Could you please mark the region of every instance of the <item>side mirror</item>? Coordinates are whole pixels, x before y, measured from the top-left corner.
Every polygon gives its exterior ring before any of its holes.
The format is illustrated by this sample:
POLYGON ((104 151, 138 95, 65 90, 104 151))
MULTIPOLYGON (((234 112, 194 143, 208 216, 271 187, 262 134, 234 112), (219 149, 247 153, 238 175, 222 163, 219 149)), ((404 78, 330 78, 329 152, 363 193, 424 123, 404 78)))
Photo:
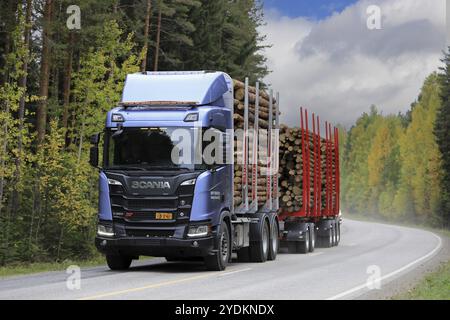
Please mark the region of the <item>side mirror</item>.
POLYGON ((93 135, 90 138, 90 143, 93 145, 98 145, 100 141, 100 134, 98 133, 93 135))
POLYGON ((99 157, 99 150, 98 146, 92 146, 90 149, 90 157, 89 161, 90 165, 94 167, 98 167, 99 157))

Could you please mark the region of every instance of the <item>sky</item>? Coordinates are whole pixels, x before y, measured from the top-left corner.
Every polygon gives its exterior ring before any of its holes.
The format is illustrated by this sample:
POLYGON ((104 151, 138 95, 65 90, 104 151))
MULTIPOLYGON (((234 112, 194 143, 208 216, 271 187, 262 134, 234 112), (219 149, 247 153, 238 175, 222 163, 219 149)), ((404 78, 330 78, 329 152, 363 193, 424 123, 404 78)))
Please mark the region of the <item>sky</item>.
POLYGON ((322 19, 330 15, 334 12, 339 12, 343 10, 347 6, 356 2, 356 0, 337 0, 333 1, 327 0, 265 0, 264 3, 265 8, 269 10, 273 9, 277 10, 285 16, 294 17, 301 16, 316 20, 322 19))
POLYGON ((324 119, 350 127, 363 112, 367 112, 373 103, 384 114, 406 112, 417 98, 426 77, 441 66, 442 53, 446 45, 445 0, 338 0, 334 1, 316 0, 264 0, 265 25, 260 28, 261 34, 267 35, 265 43, 273 46, 264 50, 271 73, 264 80, 276 91, 280 92, 281 121, 289 125, 299 125, 299 107, 304 106, 324 119), (376 5, 380 11, 380 29, 369 29, 367 24, 373 25, 373 11, 367 12, 370 5, 376 5))

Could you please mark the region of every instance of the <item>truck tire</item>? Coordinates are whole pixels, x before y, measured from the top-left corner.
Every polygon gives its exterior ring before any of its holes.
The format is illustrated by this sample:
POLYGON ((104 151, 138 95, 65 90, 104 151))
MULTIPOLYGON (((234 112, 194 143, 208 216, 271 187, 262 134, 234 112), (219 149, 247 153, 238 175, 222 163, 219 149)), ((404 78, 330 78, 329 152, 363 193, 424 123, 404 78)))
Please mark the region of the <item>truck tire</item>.
POLYGON ((298 253, 306 254, 307 253, 310 251, 310 238, 311 240, 310 233, 311 235, 310 230, 312 228, 308 228, 308 229, 305 234, 305 238, 306 237, 304 241, 301 241, 297 242, 297 247, 298 253))
POLYGON ((316 243, 315 225, 312 223, 311 222, 309 230, 310 232, 310 239, 309 248, 309 252, 314 252, 316 243))
POLYGON ((269 224, 267 221, 267 219, 263 218, 263 224, 264 222, 263 228, 261 233, 261 237, 260 241, 257 241, 250 244, 250 254, 251 262, 263 262, 267 261, 269 255, 270 247, 270 231, 269 224))
POLYGON ((333 229, 332 227, 327 230, 327 235, 323 240, 324 247, 329 248, 331 248, 334 244, 334 240, 333 229))
POLYGON ((106 254, 106 259, 108 267, 112 270, 127 270, 130 266, 132 261, 132 257, 117 254, 111 255, 113 254, 108 254, 107 256, 106 254))
POLYGON ((278 224, 276 219, 272 219, 272 225, 270 231, 271 236, 270 237, 270 246, 269 251, 268 260, 272 261, 275 260, 279 249, 279 241, 280 243, 279 236, 279 229, 278 224))
POLYGON ((310 249, 310 233, 309 229, 308 229, 305 234, 306 239, 302 241, 289 241, 288 244, 288 251, 289 253, 302 254, 308 253, 310 249))
POLYGON ((336 225, 337 227, 337 245, 339 245, 340 241, 340 237, 341 237, 340 233, 341 229, 340 228, 340 224, 338 220, 336 225))
POLYGON ((337 225, 336 218, 333 222, 333 247, 337 246, 337 225))
POLYGON ((338 222, 335 218, 335 221, 333 225, 334 233, 334 246, 338 246, 339 242, 339 238, 338 231, 339 233, 338 226, 338 222))
POLYGON ((218 234, 217 235, 217 251, 214 255, 208 256, 204 258, 205 264, 207 269, 213 271, 221 271, 225 269, 227 265, 230 258, 232 247, 230 235, 228 225, 224 220, 220 225, 218 234))

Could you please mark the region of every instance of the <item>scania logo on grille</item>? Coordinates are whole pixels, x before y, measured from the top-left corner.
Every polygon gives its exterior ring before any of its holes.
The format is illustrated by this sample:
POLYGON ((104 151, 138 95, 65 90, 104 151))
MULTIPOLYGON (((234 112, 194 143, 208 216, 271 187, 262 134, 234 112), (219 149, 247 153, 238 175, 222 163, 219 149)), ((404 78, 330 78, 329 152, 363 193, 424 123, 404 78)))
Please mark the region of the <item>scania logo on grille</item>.
POLYGON ((131 185, 132 188, 135 189, 170 189, 170 185, 168 181, 133 181, 131 185))

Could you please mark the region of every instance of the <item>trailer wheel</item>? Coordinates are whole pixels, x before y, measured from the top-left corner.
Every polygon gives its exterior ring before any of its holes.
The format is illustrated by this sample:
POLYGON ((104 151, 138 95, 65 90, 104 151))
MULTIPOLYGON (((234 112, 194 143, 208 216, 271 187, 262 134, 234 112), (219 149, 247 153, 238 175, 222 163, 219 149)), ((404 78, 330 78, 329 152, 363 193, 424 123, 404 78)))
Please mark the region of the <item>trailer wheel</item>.
POLYGON ((320 246, 325 248, 329 248, 333 246, 333 229, 331 226, 330 228, 326 230, 326 235, 321 237, 319 237, 320 242, 320 246))
POLYGON ((262 231, 261 237, 261 241, 258 241, 250 244, 250 253, 251 261, 254 262, 263 262, 267 261, 269 253, 270 243, 270 231, 269 224, 265 218, 263 221, 264 225, 262 231))
POLYGON ((106 259, 108 267, 112 270, 127 270, 130 266, 132 261, 131 257, 118 254, 108 254, 107 256, 106 254, 106 259))
POLYGON ((309 248, 309 252, 314 252, 315 248, 316 236, 315 231, 315 227, 313 223, 311 223, 310 226, 309 230, 310 232, 310 239, 309 248))
POLYGON ((340 236, 341 238, 340 233, 341 229, 340 228, 340 224, 338 220, 336 224, 337 228, 337 244, 335 245, 339 245, 340 241, 340 236))
POLYGON ((268 259, 269 261, 275 260, 279 249, 279 228, 276 219, 273 219, 273 224, 271 228, 270 245, 268 259))
POLYGON ((232 248, 231 244, 229 231, 227 223, 224 220, 220 225, 218 235, 217 234, 218 246, 217 251, 214 255, 208 256, 204 258, 205 264, 208 270, 215 271, 221 271, 225 269, 228 263, 231 253, 232 248))
POLYGON ((297 242, 297 249, 299 253, 305 254, 309 252, 310 250, 310 241, 311 243, 310 230, 312 228, 308 228, 308 229, 305 234, 305 239, 306 240, 297 242))
POLYGON ((333 244, 334 246, 338 246, 338 223, 336 219, 335 220, 333 225, 334 235, 334 240, 333 244))

